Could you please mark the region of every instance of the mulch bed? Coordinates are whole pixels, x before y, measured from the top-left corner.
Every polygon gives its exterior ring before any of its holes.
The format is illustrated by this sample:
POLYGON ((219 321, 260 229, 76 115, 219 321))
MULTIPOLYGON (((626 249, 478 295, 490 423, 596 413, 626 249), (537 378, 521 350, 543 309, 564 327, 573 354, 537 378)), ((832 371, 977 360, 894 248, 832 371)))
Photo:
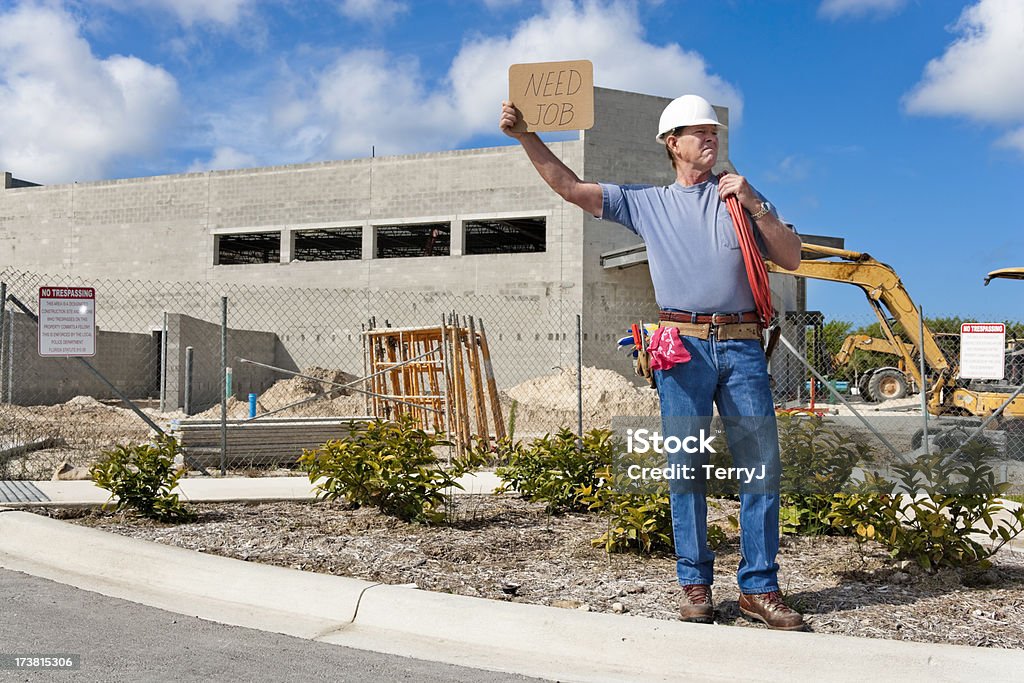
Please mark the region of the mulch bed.
MULTIPOLYGON (((339 503, 240 503, 196 504, 197 522, 177 526, 155 523, 129 514, 51 508, 37 512, 115 533, 244 560, 394 584, 414 584, 421 589, 502 600, 661 619, 675 619, 679 590, 674 578, 674 559, 666 555, 607 554, 589 542, 604 532, 608 523, 601 516, 580 514, 548 515, 541 506, 507 495, 457 496, 450 514, 452 525, 430 527, 402 522, 371 509, 349 509, 339 503)), ((992 569, 944 570, 929 575, 905 563, 894 563, 880 546, 847 538, 784 536, 779 556, 781 584, 790 604, 805 613, 812 631, 875 638, 1006 648, 1024 648, 1024 556, 1004 549, 995 557, 992 569)), ((728 530, 728 538, 717 551, 715 595, 718 623, 759 628, 738 614, 735 572, 739 559, 738 531, 728 530)), ((736 502, 722 501, 711 508, 711 522, 736 512, 736 502)))

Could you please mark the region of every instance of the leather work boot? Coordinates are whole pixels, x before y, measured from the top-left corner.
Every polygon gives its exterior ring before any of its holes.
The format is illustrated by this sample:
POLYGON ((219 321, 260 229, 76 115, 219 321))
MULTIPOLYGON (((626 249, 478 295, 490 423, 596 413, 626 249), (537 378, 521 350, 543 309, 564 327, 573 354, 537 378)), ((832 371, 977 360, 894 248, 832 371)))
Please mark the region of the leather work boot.
POLYGON ((741 613, 751 619, 759 621, 767 625, 770 629, 787 630, 805 630, 805 625, 802 615, 786 605, 779 590, 774 592, 755 594, 741 594, 738 603, 741 613))
POLYGON ((714 611, 711 586, 696 584, 682 586, 682 595, 680 599, 680 616, 683 621, 699 623, 712 623, 714 611))

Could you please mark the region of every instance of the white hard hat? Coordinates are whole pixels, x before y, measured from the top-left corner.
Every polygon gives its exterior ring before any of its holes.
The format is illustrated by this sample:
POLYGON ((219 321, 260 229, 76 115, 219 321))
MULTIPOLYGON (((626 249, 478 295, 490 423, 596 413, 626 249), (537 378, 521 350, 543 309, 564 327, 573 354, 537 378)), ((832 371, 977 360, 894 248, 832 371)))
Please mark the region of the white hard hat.
POLYGON ((675 99, 666 106, 661 115, 659 122, 657 141, 664 144, 664 137, 670 132, 681 126, 706 125, 711 124, 726 128, 725 124, 720 123, 712 106, 707 100, 697 95, 684 95, 675 99))

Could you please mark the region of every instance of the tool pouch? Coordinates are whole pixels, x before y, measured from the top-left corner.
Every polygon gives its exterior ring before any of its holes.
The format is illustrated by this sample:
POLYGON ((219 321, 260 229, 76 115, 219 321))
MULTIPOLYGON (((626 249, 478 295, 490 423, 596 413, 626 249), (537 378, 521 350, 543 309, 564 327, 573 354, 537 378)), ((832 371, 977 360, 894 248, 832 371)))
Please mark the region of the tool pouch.
POLYGON ((637 375, 645 378, 651 387, 654 388, 655 384, 653 376, 653 372, 650 367, 650 360, 647 350, 641 345, 637 350, 637 356, 635 366, 635 371, 637 375))

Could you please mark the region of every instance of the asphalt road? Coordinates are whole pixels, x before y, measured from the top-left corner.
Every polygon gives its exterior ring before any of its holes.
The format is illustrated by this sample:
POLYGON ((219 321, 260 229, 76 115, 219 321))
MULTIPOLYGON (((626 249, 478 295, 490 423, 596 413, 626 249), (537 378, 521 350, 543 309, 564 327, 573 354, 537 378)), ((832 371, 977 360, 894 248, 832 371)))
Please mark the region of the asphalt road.
POLYGON ((523 682, 535 679, 375 653, 244 628, 218 624, 96 594, 21 573, 0 569, 0 655, 81 655, 81 667, 75 671, 31 670, 0 670, 0 681, 72 680, 77 682, 164 681, 327 681, 368 683, 393 681, 491 683, 523 682))

